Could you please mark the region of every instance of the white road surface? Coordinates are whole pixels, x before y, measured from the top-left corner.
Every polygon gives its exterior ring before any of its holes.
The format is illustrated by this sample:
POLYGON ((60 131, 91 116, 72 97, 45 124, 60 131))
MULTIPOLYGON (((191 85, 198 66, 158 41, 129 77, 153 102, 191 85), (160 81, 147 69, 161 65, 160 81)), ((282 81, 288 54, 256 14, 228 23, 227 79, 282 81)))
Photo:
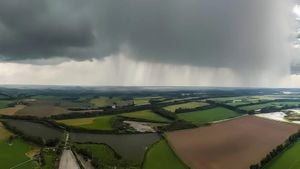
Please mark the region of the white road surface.
POLYGON ((80 168, 72 151, 70 150, 64 150, 62 155, 61 158, 59 165, 59 169, 80 169, 80 168))

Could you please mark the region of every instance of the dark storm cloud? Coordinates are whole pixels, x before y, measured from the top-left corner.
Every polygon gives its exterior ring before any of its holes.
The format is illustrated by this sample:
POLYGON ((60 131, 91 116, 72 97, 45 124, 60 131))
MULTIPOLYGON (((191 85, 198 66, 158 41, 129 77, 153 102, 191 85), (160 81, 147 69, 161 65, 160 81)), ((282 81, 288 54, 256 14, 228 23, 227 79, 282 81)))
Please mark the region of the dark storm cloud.
POLYGON ((39 0, 13 0, 9 1, 3 0, 0 3, 0 53, 8 60, 19 60, 37 58, 46 58, 55 56, 66 55, 76 48, 84 50, 93 44, 94 37, 92 33, 92 28, 87 19, 82 15, 77 15, 75 6, 57 1, 55 2, 39 0))
POLYGON ((8 60, 17 60, 37 58, 46 58, 58 56, 79 60, 98 58, 121 52, 125 52, 131 57, 138 60, 212 67, 228 67, 238 71, 257 71, 263 69, 267 65, 280 63, 282 57, 286 57, 287 28, 281 25, 287 25, 287 18, 289 14, 287 3, 280 0, 170 0, 102 0, 98 1, 88 0, 84 1, 80 0, 1 0, 0 5, 0 54, 8 60))

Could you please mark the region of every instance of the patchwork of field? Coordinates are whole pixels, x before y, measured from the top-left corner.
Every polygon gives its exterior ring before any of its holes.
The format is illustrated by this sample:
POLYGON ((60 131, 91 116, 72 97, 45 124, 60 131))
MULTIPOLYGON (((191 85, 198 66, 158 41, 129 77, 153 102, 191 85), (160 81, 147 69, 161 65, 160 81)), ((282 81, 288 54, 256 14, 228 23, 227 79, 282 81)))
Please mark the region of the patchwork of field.
POLYGON ((15 113, 16 115, 25 116, 34 116, 43 117, 60 114, 68 113, 68 110, 62 107, 59 107, 58 104, 54 103, 55 102, 41 101, 34 101, 24 108, 20 110, 15 113))
POLYGON ((90 103, 97 107, 102 107, 113 106, 111 105, 116 104, 118 106, 123 106, 132 105, 133 101, 131 100, 124 100, 120 97, 111 97, 113 98, 105 97, 99 97, 97 98, 92 99, 91 98, 90 103))
MULTIPOLYGON (((90 108, 94 106, 90 103, 90 101, 91 97, 89 96, 74 97, 60 96, 49 96, 37 95, 39 96, 34 96, 29 99, 26 99, 30 102, 34 101, 40 101, 47 102, 50 104, 54 104, 57 106, 65 108, 90 108)), ((27 101, 25 100, 24 100, 25 102, 27 101)))
POLYGON ((113 115, 109 115, 105 116, 102 116, 87 118, 68 119, 64 120, 58 120, 57 122, 65 124, 65 125, 74 126, 80 127, 88 129, 105 130, 113 130, 112 123, 112 118, 116 116, 113 115))
POLYGON ((193 129, 183 130, 167 133, 167 137, 171 145, 176 153, 189 167, 194 168, 217 169, 244 169, 249 168, 250 165, 258 163, 267 154, 277 146, 281 144, 292 134, 297 132, 300 126, 284 123, 252 116, 245 116, 238 118, 204 127, 193 129))
POLYGON ((291 106, 296 106, 300 105, 300 102, 269 102, 271 103, 257 104, 249 106, 245 106, 239 107, 240 109, 248 111, 256 110, 261 109, 267 107, 276 107, 291 106))
POLYGON ((174 105, 164 107, 164 109, 172 112, 175 112, 175 110, 180 108, 183 109, 190 109, 194 108, 201 107, 208 105, 208 103, 200 102, 190 102, 186 103, 174 105))
POLYGON ((262 101, 271 101, 277 99, 300 99, 299 96, 291 95, 261 95, 259 96, 249 96, 231 97, 225 97, 209 99, 210 100, 212 100, 221 103, 233 106, 240 106, 246 104, 254 103, 258 103, 262 101))
POLYGON ((288 149, 282 153, 268 164, 265 168, 266 169, 299 169, 300 167, 300 159, 299 155, 300 149, 300 141, 299 141, 294 144, 288 149))
POLYGON ((219 107, 214 108, 205 110, 196 111, 185 113, 183 113, 177 114, 178 118, 192 123, 196 125, 198 125, 211 122, 216 121, 222 120, 239 116, 243 115, 241 114, 236 112, 225 108, 219 107))
POLYGON ((27 106, 21 105, 17 105, 14 107, 12 107, 0 109, 0 115, 15 115, 16 113, 17 112, 25 108, 27 106))
POLYGON ((96 159, 97 163, 99 166, 103 166, 103 168, 113 168, 113 166, 120 166, 122 162, 121 158, 113 149, 108 146, 104 144, 75 144, 74 147, 77 152, 84 151, 88 153, 92 158, 92 159, 96 159))
POLYGON ((143 111, 139 111, 127 113, 121 114, 121 116, 132 118, 140 119, 145 120, 153 121, 158 122, 167 122, 171 121, 155 113, 150 110, 141 110, 143 111))
POLYGON ((156 142, 160 139, 159 135, 155 133, 145 134, 123 134, 119 135, 107 134, 99 134, 79 133, 70 133, 70 138, 72 142, 79 143, 101 143, 109 145, 111 148, 125 160, 130 162, 134 164, 141 164, 143 160, 144 154, 146 151, 147 147, 156 142))
POLYGON ((31 154, 29 152, 37 148, 27 143, 26 143, 20 139, 13 139, 11 142, 7 141, 0 141, 0 151, 6 153, 0 153, 0 164, 1 168, 5 168, 6 169, 14 167, 18 168, 27 169, 33 169, 37 166, 36 162, 32 161, 31 160, 30 156, 25 155, 27 154, 31 154))
POLYGON ((145 157, 142 169, 188 169, 188 167, 184 164, 182 162, 176 155, 168 144, 166 140, 165 139, 161 139, 159 142, 155 143, 150 147, 145 157))
POLYGON ((150 104, 150 102, 149 102, 151 99, 156 100, 160 100, 164 98, 158 96, 156 97, 137 97, 133 98, 134 105, 143 105, 150 104))
POLYGON ((265 96, 241 96, 239 97, 225 97, 209 99, 220 103, 226 104, 232 106, 239 106, 245 104, 253 103, 257 103, 261 101, 270 100, 274 100, 274 98, 265 96))
POLYGON ((14 101, 10 100, 0 100, 0 109, 9 107, 10 104, 14 103, 14 101))

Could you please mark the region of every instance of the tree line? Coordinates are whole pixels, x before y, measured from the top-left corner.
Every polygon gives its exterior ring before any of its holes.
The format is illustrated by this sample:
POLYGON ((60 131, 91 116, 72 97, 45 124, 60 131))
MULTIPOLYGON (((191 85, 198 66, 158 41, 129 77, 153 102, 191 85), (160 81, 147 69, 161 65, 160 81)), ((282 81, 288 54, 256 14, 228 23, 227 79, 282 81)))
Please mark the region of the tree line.
POLYGON ((259 163, 251 165, 250 168, 251 169, 262 169, 272 160, 289 147, 297 141, 299 140, 300 136, 300 131, 298 131, 298 132, 290 136, 283 144, 279 145, 265 156, 259 163))

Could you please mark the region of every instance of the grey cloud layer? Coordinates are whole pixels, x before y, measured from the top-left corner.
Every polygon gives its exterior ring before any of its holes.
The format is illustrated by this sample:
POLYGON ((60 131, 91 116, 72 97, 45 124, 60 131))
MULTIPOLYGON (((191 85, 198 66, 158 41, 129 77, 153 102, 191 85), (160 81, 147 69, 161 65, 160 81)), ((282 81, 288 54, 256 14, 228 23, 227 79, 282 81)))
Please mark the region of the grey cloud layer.
MULTIPOLYGON (((257 73, 266 67, 273 64, 288 65, 289 59, 283 60, 282 56, 286 58, 288 54, 287 43, 289 30, 288 26, 289 8, 288 3, 281 0, 171 0, 102 0, 98 1, 93 0, 0 0, 0 55, 4 56, 4 60, 16 60, 48 58, 60 56, 77 60, 83 60, 102 57, 121 52, 125 52, 131 57, 138 60, 212 67, 228 67, 240 72, 244 72, 251 76, 253 71, 257 73)), ((271 65, 271 71, 283 71, 271 65)))

